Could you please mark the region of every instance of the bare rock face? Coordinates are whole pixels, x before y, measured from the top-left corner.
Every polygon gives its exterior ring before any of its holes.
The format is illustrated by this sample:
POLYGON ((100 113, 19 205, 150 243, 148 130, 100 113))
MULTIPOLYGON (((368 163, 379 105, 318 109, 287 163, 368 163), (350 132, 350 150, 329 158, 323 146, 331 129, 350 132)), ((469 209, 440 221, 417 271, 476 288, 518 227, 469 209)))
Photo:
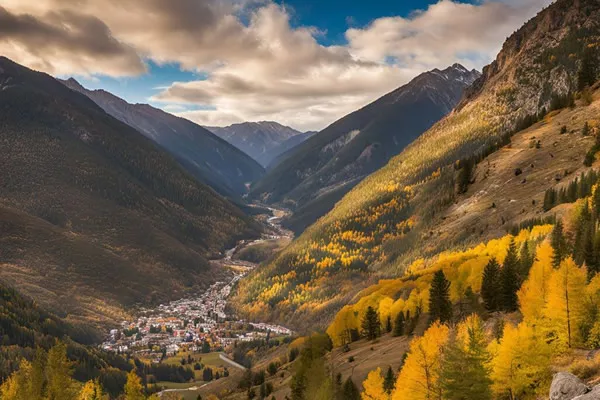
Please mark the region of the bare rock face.
MULTIPOLYGON (((563 372, 558 372, 554 377, 551 385, 550 394, 550 400, 572 400, 576 398, 579 400, 583 400, 582 395, 586 395, 590 392, 590 388, 586 385, 577 377, 569 373, 563 372)), ((593 399, 595 397, 587 398, 586 396, 585 400, 593 399)))

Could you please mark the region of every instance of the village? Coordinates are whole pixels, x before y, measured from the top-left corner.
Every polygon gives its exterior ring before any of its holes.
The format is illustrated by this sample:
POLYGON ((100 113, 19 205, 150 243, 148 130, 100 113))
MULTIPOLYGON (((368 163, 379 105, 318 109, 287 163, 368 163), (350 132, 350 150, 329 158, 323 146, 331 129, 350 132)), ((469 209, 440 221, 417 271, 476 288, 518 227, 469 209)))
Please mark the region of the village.
POLYGON ((203 293, 196 297, 182 299, 159 305, 156 309, 140 309, 137 320, 122 322, 120 327, 112 330, 101 346, 104 350, 123 354, 127 354, 159 364, 164 358, 174 356, 182 352, 203 353, 222 352, 235 342, 247 342, 259 339, 268 340, 276 336, 291 336, 293 332, 285 327, 264 323, 251 322, 230 318, 226 312, 227 299, 234 285, 244 275, 237 272, 229 282, 216 282, 203 293))

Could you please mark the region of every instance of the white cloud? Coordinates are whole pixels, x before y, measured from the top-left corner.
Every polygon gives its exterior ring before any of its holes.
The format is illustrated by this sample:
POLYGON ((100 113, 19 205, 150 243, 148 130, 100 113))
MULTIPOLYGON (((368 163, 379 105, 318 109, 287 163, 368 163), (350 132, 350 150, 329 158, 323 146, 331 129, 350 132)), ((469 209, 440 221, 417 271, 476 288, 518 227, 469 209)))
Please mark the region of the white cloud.
POLYGON ((117 76, 143 73, 143 58, 160 63, 179 63, 182 68, 206 74, 208 79, 191 82, 175 82, 151 99, 165 104, 165 109, 207 125, 220 125, 248 120, 275 120, 303 130, 318 129, 406 82, 419 73, 436 67, 443 68, 455 62, 462 62, 465 66, 480 68, 494 57, 505 38, 549 0, 488 0, 472 5, 443 0, 406 18, 383 17, 362 28, 348 29, 346 46, 321 46, 317 40, 322 33, 310 27, 290 27, 288 10, 266 0, 78 0, 38 0, 34 2, 2 0, 9 15, 31 18, 52 26, 54 35, 33 35, 30 29, 14 28, 9 40, 0 40, 0 51, 18 61, 52 73, 95 73, 117 76), (75 28, 85 23, 97 27, 93 36, 75 28), (179 112, 181 105, 204 106, 207 110, 179 112), (68 21, 46 18, 50 16, 70 16, 68 21))

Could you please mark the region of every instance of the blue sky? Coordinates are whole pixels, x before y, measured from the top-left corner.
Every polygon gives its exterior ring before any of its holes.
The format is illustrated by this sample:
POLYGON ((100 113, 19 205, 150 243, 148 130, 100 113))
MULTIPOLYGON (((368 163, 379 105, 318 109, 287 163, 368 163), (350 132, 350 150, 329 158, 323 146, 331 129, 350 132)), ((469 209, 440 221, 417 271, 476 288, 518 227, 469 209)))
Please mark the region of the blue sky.
POLYGON ((84 2, 57 0, 36 1, 2 0, 2 9, 15 29, 0 38, 0 53, 18 62, 63 78, 73 76, 90 89, 105 89, 133 103, 148 103, 201 124, 222 126, 245 121, 273 120, 301 130, 318 130, 404 84, 419 74, 434 68, 445 68, 457 62, 468 68, 481 68, 493 60, 505 38, 552 0, 286 0, 172 0, 166 1, 130 0, 103 0, 84 2))

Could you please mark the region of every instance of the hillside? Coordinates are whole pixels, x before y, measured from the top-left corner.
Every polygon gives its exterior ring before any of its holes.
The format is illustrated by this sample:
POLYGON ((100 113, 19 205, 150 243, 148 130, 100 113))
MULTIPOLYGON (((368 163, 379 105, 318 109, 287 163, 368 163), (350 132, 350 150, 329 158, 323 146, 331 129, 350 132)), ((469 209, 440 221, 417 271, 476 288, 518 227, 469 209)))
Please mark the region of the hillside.
POLYGON ((401 275, 408 265, 420 258, 482 240, 486 235, 493 236, 529 215, 542 216, 544 192, 584 167, 583 162, 594 141, 592 137, 580 137, 585 123, 594 124, 598 108, 597 98, 591 105, 589 92, 569 110, 547 115, 550 110, 568 106, 579 89, 582 60, 597 60, 600 29, 600 5, 595 1, 560 0, 541 12, 508 39, 498 57, 468 91, 468 96, 455 111, 422 135, 383 168, 363 181, 340 201, 332 211, 312 226, 273 262, 244 280, 238 290, 236 300, 239 310, 266 318, 292 320, 300 328, 307 319, 318 325, 328 324, 334 312, 350 301, 358 290, 381 277, 401 275), (528 130, 524 129, 545 116, 543 120, 528 130), (559 137, 564 127, 569 134, 559 137))
POLYGON ((260 228, 239 210, 183 170, 172 157, 134 129, 110 116, 85 96, 69 89, 48 75, 29 70, 5 58, 0 58, 0 168, 3 172, 0 182, 0 279, 71 322, 84 321, 91 327, 122 320, 125 308, 139 302, 153 302, 181 296, 183 292, 208 285, 226 272, 211 267, 208 259, 217 255, 240 239, 258 236, 260 228))
POLYGON ((205 127, 209 130, 250 156, 264 167, 269 166, 278 156, 305 140, 310 136, 275 122, 265 121, 261 122, 250 122, 235 124, 225 127, 205 127))
POLYGON ((452 110, 461 98, 464 89, 480 76, 477 71, 468 71, 458 64, 441 71, 437 69, 420 75, 407 84, 334 123, 290 152, 258 182, 253 185, 250 196, 269 203, 280 204, 295 210, 295 215, 285 224, 298 233, 302 231, 319 217, 327 213, 339 199, 369 174, 384 166, 391 158, 399 153, 411 142, 452 110))
POLYGON ((103 90, 87 90, 72 78, 63 82, 66 86, 87 96, 111 116, 129 125, 157 143, 173 155, 189 173, 202 182, 210 186, 222 195, 233 198, 238 197, 246 193, 247 185, 258 180, 264 173, 264 169, 246 154, 210 132, 206 129, 188 120, 170 114, 146 104, 131 104, 116 96, 103 90))

